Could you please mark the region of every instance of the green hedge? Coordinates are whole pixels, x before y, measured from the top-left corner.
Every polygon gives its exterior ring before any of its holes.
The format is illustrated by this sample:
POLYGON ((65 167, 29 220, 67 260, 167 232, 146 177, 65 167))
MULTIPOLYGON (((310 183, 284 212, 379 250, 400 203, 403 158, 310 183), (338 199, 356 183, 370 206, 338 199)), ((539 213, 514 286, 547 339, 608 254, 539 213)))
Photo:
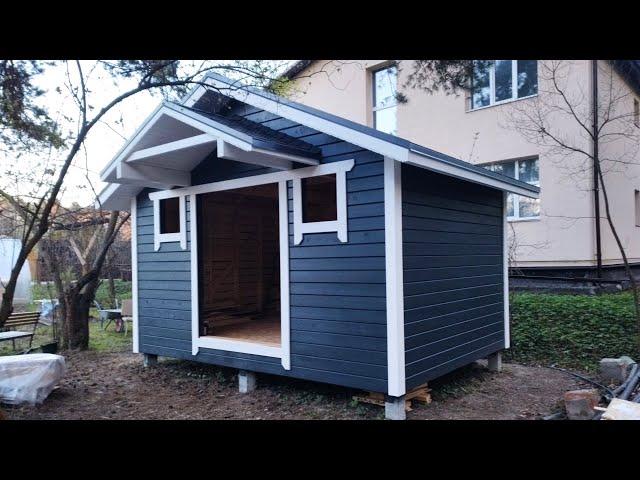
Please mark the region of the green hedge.
POLYGON ((617 357, 621 355, 628 355, 640 361, 640 353, 633 298, 630 292, 615 294, 606 294, 594 296, 521 293, 514 293, 510 295, 511 313, 511 331, 512 347, 507 356, 515 361, 547 365, 553 363, 570 368, 592 370, 596 368, 599 360, 604 357, 617 357))

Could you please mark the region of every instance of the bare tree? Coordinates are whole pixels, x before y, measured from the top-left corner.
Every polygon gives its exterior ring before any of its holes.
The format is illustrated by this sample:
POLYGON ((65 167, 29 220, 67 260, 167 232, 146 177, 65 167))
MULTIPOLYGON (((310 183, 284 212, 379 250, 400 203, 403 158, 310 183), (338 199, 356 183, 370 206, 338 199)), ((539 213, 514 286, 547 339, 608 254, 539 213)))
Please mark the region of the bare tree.
MULTIPOLYGON (((189 69, 177 60, 140 60, 109 62, 104 61, 96 62, 87 70, 85 61, 45 62, 0 60, 0 152, 13 158, 12 167, 3 178, 22 177, 14 182, 16 189, 4 184, 0 185, 0 196, 19 211, 22 222, 20 238, 22 243, 9 279, 4 282, 4 291, 0 305, 0 328, 13 310, 13 302, 18 276, 29 254, 48 231, 69 170, 84 147, 87 137, 97 124, 104 122, 107 115, 124 101, 144 91, 156 90, 167 96, 184 94, 189 87, 205 84, 201 81, 204 73, 214 71, 234 77, 236 81, 227 89, 236 89, 246 85, 267 86, 274 90, 281 89, 286 82, 278 77, 280 65, 266 61, 243 61, 229 62, 211 61, 189 62, 189 69), (35 79, 44 75, 53 68, 61 66, 66 69, 66 90, 76 108, 76 114, 54 116, 38 102, 44 91, 35 85, 35 79), (98 68, 108 73, 120 91, 115 97, 98 106, 93 103, 89 80, 98 68), (35 169, 27 170, 19 167, 20 154, 37 152, 42 158, 35 169), (119 88, 127 80, 135 80, 135 85, 130 88, 119 88), (25 193, 19 190, 23 185, 33 186, 25 193), (57 162, 47 161, 56 156, 57 162)), ((78 280, 78 290, 91 287, 95 274, 92 269, 84 280, 78 280)), ((119 227, 115 215, 111 233, 104 238, 110 238, 119 227)), ((111 244, 105 240, 101 245, 111 244)))
POLYGON ((539 62, 539 93, 537 97, 523 102, 515 102, 508 111, 504 125, 519 132, 530 142, 540 147, 542 154, 556 162, 557 166, 565 171, 568 180, 579 185, 587 185, 595 191, 595 205, 601 200, 604 205, 604 215, 596 213, 594 217, 598 226, 601 219, 605 221, 619 251, 629 283, 633 292, 637 318, 640 323, 640 306, 638 285, 628 260, 627 247, 622 240, 612 212, 608 180, 612 173, 626 174, 630 167, 639 165, 640 130, 634 125, 633 96, 629 87, 617 76, 610 62, 598 62, 594 64, 592 85, 579 85, 573 76, 575 65, 569 61, 555 60, 539 62))

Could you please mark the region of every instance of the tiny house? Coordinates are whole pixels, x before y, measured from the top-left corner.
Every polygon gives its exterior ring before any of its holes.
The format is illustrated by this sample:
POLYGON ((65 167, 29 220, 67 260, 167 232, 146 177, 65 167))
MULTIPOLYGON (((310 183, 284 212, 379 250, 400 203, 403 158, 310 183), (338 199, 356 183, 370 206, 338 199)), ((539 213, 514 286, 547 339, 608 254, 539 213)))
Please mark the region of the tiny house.
POLYGON ((509 347, 508 283, 505 232, 505 200, 508 193, 536 198, 539 188, 404 140, 256 89, 240 86, 212 73, 180 103, 162 102, 100 174, 108 184, 97 200, 103 209, 132 211, 133 327, 134 350, 153 360, 158 355, 322 382, 387 394, 390 405, 401 401, 406 392, 438 376, 509 347))

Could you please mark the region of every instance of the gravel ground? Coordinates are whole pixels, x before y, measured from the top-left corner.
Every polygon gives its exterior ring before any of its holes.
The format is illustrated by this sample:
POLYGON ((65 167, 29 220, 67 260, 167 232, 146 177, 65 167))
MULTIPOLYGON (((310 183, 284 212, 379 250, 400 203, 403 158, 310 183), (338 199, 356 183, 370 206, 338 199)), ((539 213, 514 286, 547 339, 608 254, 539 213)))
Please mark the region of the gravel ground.
MULTIPOLYGON (((59 386, 41 406, 2 406, 8 419, 305 419, 383 419, 383 407, 359 404, 351 399, 358 392, 350 389, 268 375, 258 375, 258 390, 244 396, 238 393, 236 371, 231 369, 163 358, 156 367, 143 368, 141 356, 130 353, 104 353, 88 351, 66 354, 68 371, 59 386)), ((491 373, 481 364, 476 363, 431 383, 433 402, 428 405, 418 405, 407 415, 408 419, 537 419, 558 410, 563 392, 585 386, 571 376, 551 369, 505 363, 503 373, 491 373)))

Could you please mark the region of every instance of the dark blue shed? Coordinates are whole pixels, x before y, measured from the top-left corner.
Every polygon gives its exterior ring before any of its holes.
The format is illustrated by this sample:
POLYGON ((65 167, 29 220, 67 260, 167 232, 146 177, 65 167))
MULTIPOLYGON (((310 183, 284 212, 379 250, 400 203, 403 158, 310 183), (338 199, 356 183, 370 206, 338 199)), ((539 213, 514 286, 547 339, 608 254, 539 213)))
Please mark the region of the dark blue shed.
POLYGON ((213 88, 197 87, 180 104, 163 102, 101 173, 108 186, 98 197, 103 208, 132 211, 134 351, 318 381, 384 393, 399 399, 409 390, 454 369, 509 347, 504 198, 508 192, 536 197, 538 188, 364 126, 254 89, 234 87, 230 80, 211 74, 204 79, 213 88))

